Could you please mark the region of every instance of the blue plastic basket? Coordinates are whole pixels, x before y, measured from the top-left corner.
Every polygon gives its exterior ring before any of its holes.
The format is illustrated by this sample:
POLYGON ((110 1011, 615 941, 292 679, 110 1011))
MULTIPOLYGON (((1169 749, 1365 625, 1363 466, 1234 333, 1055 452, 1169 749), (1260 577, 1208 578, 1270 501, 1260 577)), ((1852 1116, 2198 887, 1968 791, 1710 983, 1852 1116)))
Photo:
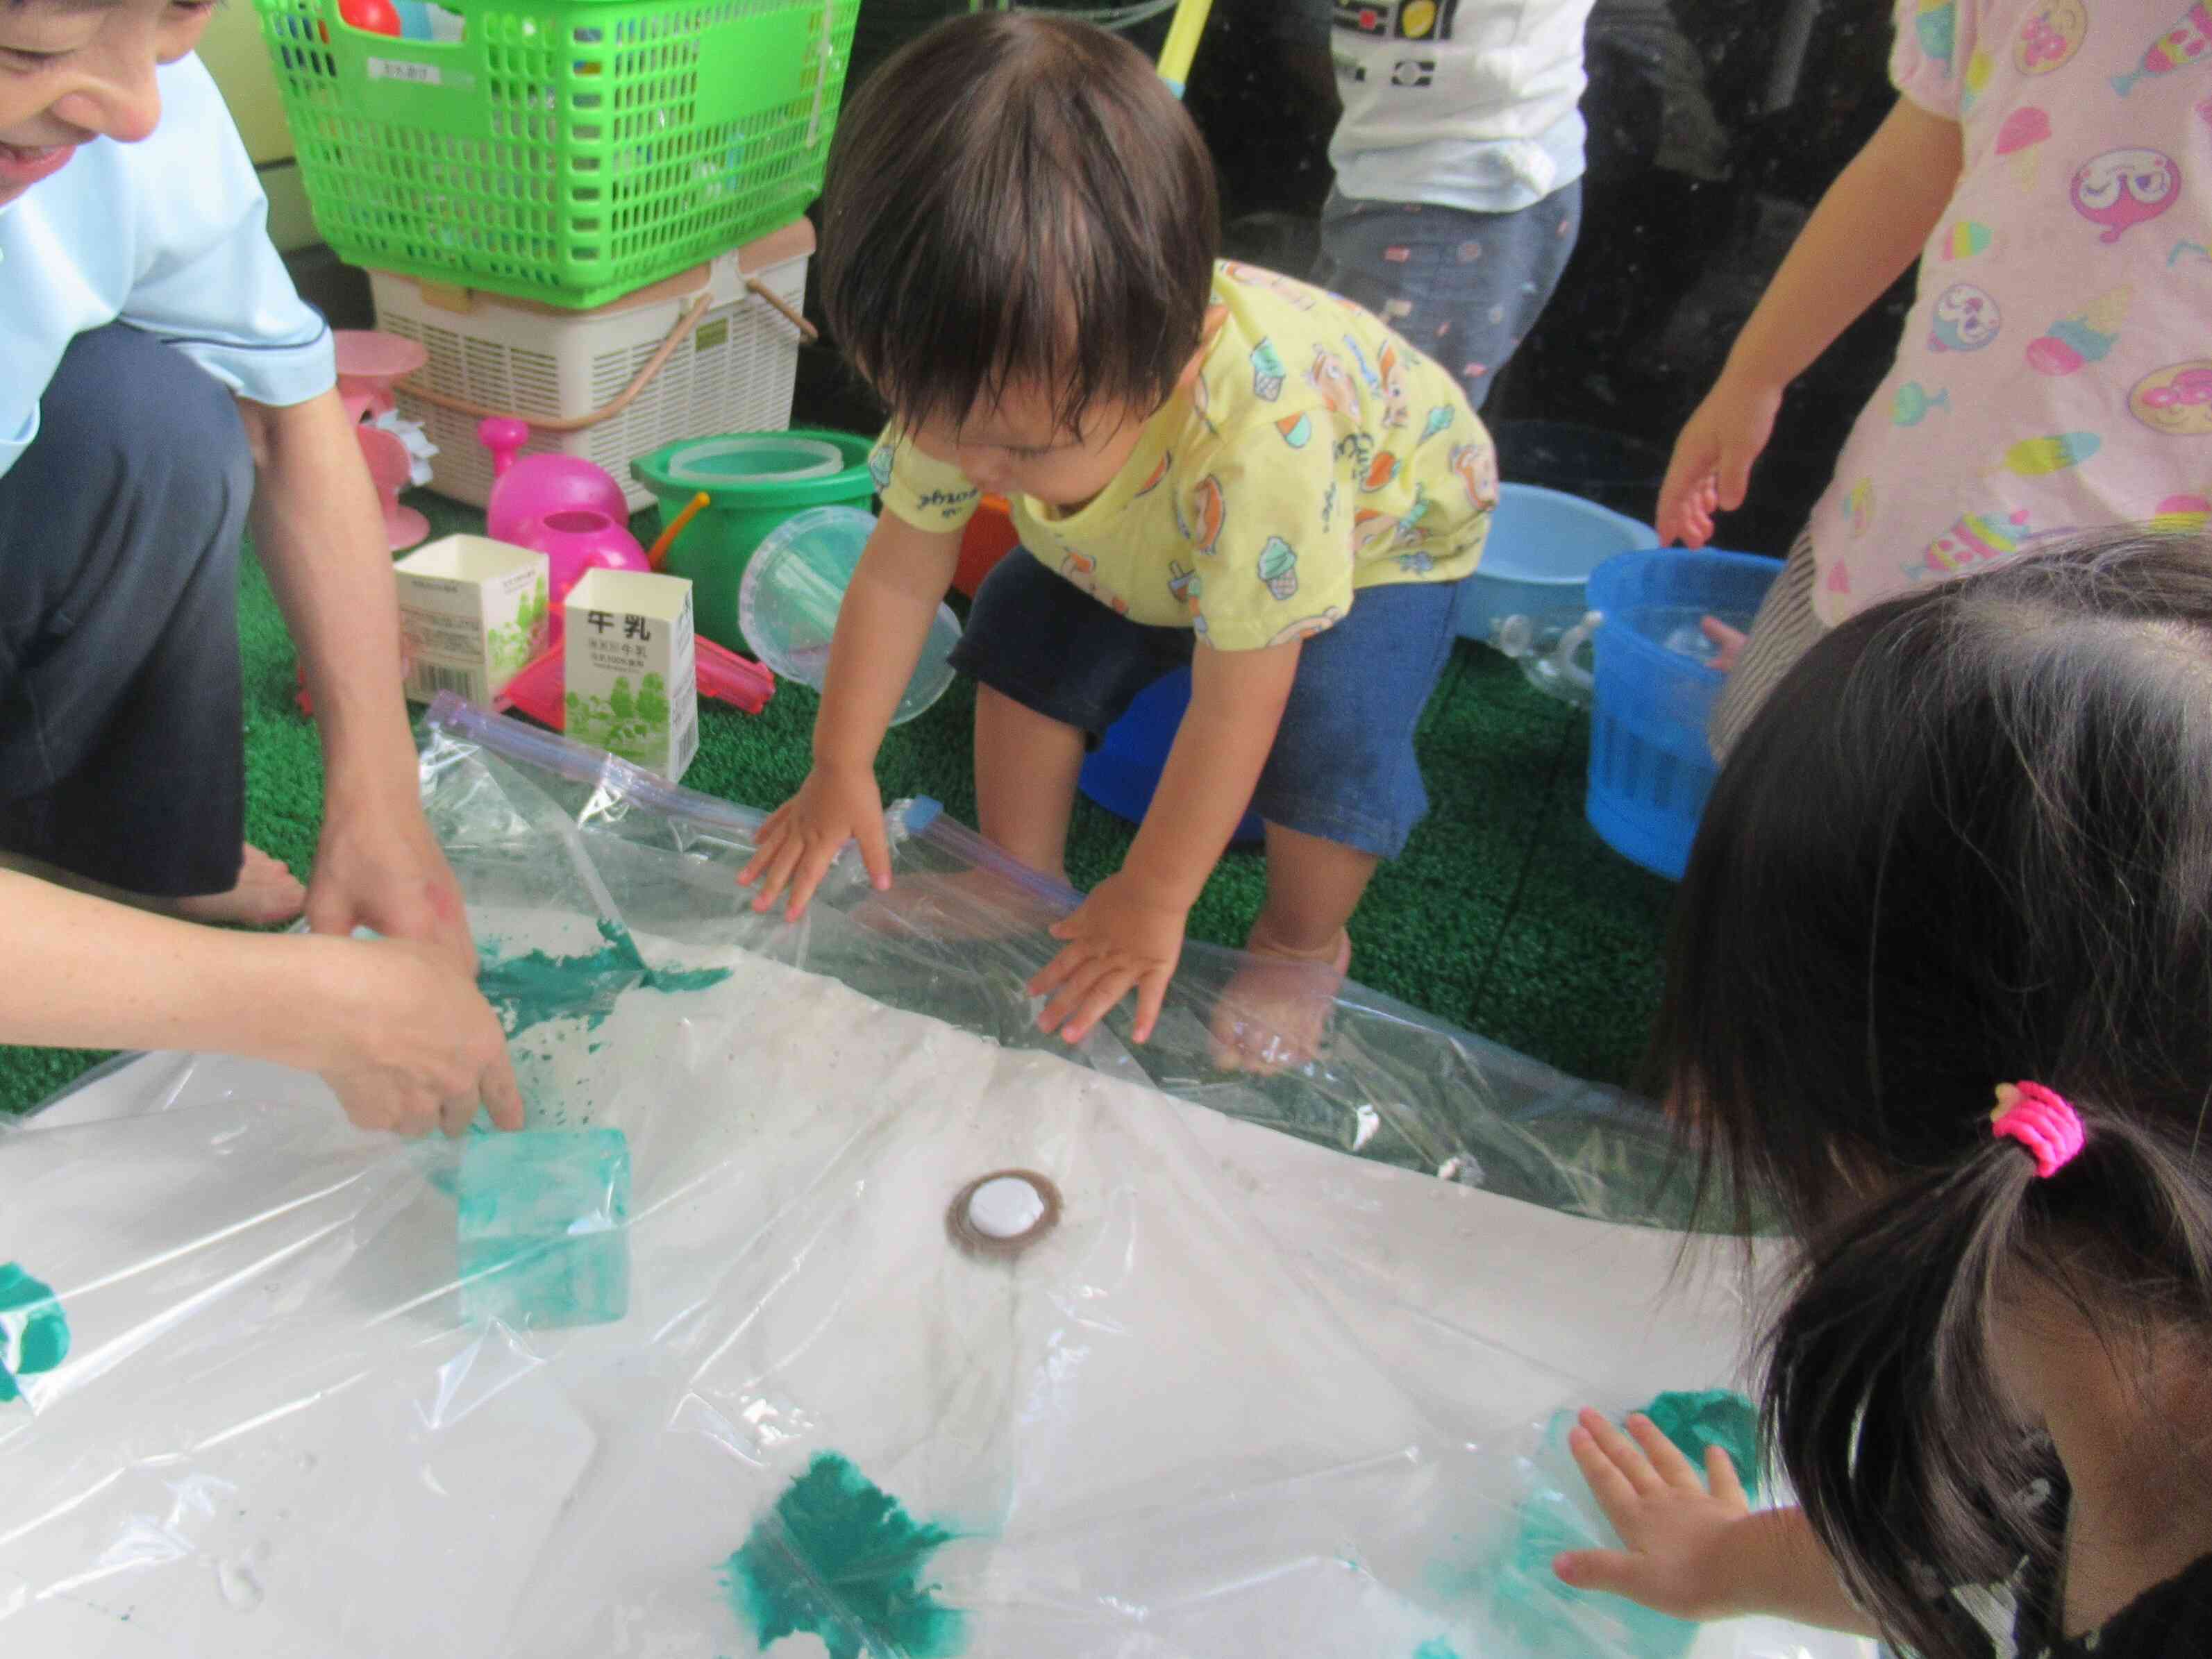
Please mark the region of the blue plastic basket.
POLYGON ((1525 617, 1538 627, 1571 625, 1585 610, 1585 585, 1593 570, 1608 558, 1629 550, 1656 547, 1658 538, 1650 526, 1576 495, 1529 483, 1504 483, 1478 571, 1462 584, 1455 624, 1462 636, 1492 644, 1495 625, 1510 617, 1525 617))
POLYGON ((1588 604, 1604 617, 1595 635, 1595 702, 1586 800, 1586 818, 1609 846, 1645 868, 1679 881, 1717 771, 1708 743, 1707 725, 1726 677, 1698 658, 1666 646, 1666 640, 1708 615, 1747 629, 1781 562, 1750 555, 1710 550, 1652 550, 1620 555, 1599 566, 1588 582, 1588 604))
MULTIPOLYGON (((1102 738, 1100 744, 1085 760, 1078 780, 1081 792, 1096 804, 1131 822, 1141 823, 1155 793, 1192 691, 1191 670, 1177 668, 1143 691, 1102 738)), ((1248 811, 1233 836, 1231 845, 1255 844, 1264 838, 1263 824, 1257 815, 1248 811)))

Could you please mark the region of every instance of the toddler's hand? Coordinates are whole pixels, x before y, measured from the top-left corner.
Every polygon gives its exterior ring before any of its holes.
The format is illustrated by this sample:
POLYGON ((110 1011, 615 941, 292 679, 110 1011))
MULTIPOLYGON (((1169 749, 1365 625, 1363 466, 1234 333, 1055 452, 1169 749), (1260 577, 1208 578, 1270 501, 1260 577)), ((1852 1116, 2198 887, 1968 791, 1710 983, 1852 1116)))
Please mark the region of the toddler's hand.
POLYGON ((1564 1553, 1553 1563, 1559 1579, 1575 1588, 1618 1595, 1674 1618, 1701 1620, 1733 1616, 1730 1535, 1749 1513, 1747 1501, 1729 1455, 1717 1446, 1708 1449, 1705 1479, 1648 1417, 1633 1413, 1626 1436, 1601 1414, 1585 1408, 1569 1437, 1570 1450, 1626 1548, 1564 1553))
POLYGON ((1748 636, 1744 631, 1733 628, 1707 615, 1700 619, 1700 627, 1704 638, 1714 647, 1714 653, 1708 660, 1708 665, 1723 673, 1732 673, 1741 663, 1748 636))
POLYGON ((879 791, 871 769, 817 764, 796 793, 763 823, 754 855, 738 877, 740 885, 758 886, 751 905, 756 913, 766 911, 788 886, 787 919, 795 921, 804 911, 838 853, 848 841, 858 840, 866 872, 878 891, 891 885, 890 854, 879 791))
POLYGON ((1158 902, 1124 872, 1102 881, 1082 904, 1048 930, 1066 946, 1027 986, 1029 994, 1049 996, 1037 1024, 1048 1034, 1056 1030, 1071 1043, 1078 1042, 1133 988, 1138 992, 1138 1010, 1133 1034, 1137 1042, 1149 1041, 1181 955, 1188 908, 1158 902))
POLYGON ((1714 512, 1736 510, 1747 497, 1751 466, 1769 442, 1784 395, 1781 389, 1742 385, 1724 374, 1684 426, 1676 441, 1661 491, 1656 526, 1662 546, 1678 542, 1691 548, 1703 547, 1712 537, 1714 512))

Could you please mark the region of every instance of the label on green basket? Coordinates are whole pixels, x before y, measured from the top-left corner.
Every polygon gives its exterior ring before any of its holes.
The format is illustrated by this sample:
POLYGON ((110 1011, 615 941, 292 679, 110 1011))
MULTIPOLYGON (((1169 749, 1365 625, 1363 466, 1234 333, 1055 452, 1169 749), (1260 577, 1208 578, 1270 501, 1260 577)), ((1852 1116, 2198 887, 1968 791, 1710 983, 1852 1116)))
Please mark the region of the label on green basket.
MULTIPOLYGON (((366 61, 369 78, 404 82, 420 85, 441 86, 448 84, 441 68, 435 64, 415 63, 371 57, 366 61)), ((452 83, 458 87, 471 83, 472 76, 457 76, 452 83)))

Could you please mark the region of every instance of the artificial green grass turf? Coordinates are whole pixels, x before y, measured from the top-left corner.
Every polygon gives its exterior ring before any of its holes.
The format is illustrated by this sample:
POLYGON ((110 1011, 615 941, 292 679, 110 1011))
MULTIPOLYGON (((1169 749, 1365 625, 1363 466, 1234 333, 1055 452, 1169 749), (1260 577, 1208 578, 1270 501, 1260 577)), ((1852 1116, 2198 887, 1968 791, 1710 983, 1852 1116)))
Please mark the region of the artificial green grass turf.
MULTIPOLYGON (((1455 651, 1416 735, 1432 810, 1401 859, 1381 870, 1352 925, 1355 976, 1369 985, 1583 1078, 1631 1081, 1659 990, 1658 943, 1673 889, 1605 849, 1581 817, 1589 725, 1585 717, 1534 691, 1504 658, 1463 641, 1455 651)), ((247 559, 241 581, 240 629, 245 665, 248 836, 304 874, 311 865, 320 819, 321 769, 314 728, 295 708, 294 652, 258 563, 247 559)), ((807 770, 814 695, 786 684, 760 717, 702 704, 701 747, 685 786, 755 806, 773 806, 797 787, 807 770)), ((889 733, 878 769, 886 799, 929 794, 970 824, 975 810, 969 748, 973 689, 962 680, 926 715, 889 733)), ((1191 915, 1192 938, 1239 945, 1265 893, 1263 860, 1255 850, 1228 854, 1191 915)), ((65 1084, 99 1057, 74 1052, 0 1048, 0 1110, 21 1111, 65 1084)), ((1079 801, 1068 853, 1072 878, 1085 887, 1117 866, 1133 829, 1086 801, 1079 801)), ((475 511, 424 495, 434 534, 482 528, 475 511)), ((655 529, 648 512, 636 526, 647 540, 655 529)))

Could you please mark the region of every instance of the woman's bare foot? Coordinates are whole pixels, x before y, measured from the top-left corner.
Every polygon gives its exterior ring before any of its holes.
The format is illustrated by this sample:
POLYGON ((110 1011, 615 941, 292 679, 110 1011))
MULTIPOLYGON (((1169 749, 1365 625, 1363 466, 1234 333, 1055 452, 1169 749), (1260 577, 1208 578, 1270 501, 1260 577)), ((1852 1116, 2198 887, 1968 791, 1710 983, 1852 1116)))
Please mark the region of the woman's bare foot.
POLYGON ((1212 1024, 1212 1059, 1218 1068, 1267 1075, 1304 1065, 1318 1055, 1337 994, 1349 971, 1352 952, 1348 933, 1340 930, 1334 940, 1315 951, 1301 951, 1278 943, 1269 936, 1265 914, 1255 925, 1245 948, 1252 959, 1237 970, 1220 995, 1212 1024))
POLYGON ((206 924, 270 926, 294 921, 305 906, 306 890, 285 864, 249 844, 244 848, 244 860, 238 884, 226 893, 173 900, 157 906, 183 919, 206 924))
MULTIPOLYGON (((957 872, 901 877, 887 892, 871 896, 853 912, 854 921, 875 931, 902 937, 921 936, 936 941, 998 939, 1042 933, 1069 911, 1068 904, 1052 901, 1028 885, 986 867, 957 872)), ((1054 875, 1049 878, 1065 886, 1065 878, 1054 875)))
POLYGON ((13 870, 73 890, 149 912, 210 925, 273 926, 295 920, 304 908, 306 891, 284 864, 249 844, 243 848, 243 861, 237 885, 225 893, 185 898, 155 897, 108 886, 40 860, 12 854, 0 854, 0 868, 13 870))

